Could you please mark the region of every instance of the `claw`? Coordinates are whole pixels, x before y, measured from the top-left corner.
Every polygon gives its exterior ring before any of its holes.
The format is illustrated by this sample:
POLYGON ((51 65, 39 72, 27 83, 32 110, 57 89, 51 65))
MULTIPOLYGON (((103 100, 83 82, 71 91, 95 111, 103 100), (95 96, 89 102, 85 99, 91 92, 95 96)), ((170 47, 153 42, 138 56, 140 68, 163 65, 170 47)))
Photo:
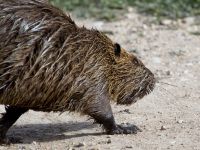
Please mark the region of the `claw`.
POLYGON ((127 126, 117 125, 116 128, 115 128, 110 131, 107 132, 110 134, 137 134, 138 132, 142 132, 142 130, 136 126, 135 125, 131 125, 127 126))
POLYGON ((10 140, 7 138, 0 138, 0 145, 10 145, 10 140))

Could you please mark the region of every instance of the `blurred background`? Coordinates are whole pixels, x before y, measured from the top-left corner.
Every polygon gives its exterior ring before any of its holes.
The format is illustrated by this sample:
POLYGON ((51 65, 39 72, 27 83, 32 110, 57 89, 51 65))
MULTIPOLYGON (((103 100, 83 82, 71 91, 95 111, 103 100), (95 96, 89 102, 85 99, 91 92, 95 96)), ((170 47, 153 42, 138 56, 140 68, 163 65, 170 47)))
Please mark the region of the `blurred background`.
POLYGON ((181 18, 191 16, 195 16, 200 14, 200 0, 50 0, 53 4, 58 6, 64 9, 65 10, 70 11, 78 17, 93 17, 99 19, 107 20, 109 21, 115 19, 116 19, 127 11, 129 7, 135 7, 138 12, 143 14, 152 15, 156 17, 158 22, 159 21, 164 18, 173 19, 181 18))
MULTIPOLYGON (((136 125, 144 131, 135 135, 110 135, 102 134, 102 129, 96 124, 92 124, 92 122, 88 117, 66 112, 62 113, 46 113, 30 111, 22 116, 17 123, 11 130, 9 134, 12 138, 13 134, 24 140, 19 144, 13 144, 5 150, 58 150, 62 149, 73 150, 78 150, 82 149, 91 150, 190 150, 200 150, 200 50, 200 0, 49 0, 55 5, 70 13, 70 14, 77 25, 82 26, 83 25, 88 28, 92 27, 107 34, 114 42, 118 42, 121 46, 141 59, 145 66, 151 70, 159 82, 152 93, 133 105, 129 106, 119 106, 112 104, 113 112, 117 123, 128 123, 136 125)), ((5 148, 0 147, 0 150, 5 148)))

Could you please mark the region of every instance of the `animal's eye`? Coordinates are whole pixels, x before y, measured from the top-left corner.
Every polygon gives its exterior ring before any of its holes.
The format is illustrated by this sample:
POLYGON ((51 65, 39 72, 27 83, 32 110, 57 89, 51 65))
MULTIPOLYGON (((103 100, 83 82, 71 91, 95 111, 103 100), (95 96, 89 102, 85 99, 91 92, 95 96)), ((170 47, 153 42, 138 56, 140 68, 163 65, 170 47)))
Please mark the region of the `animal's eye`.
POLYGON ((114 46, 114 51, 115 55, 119 57, 121 52, 121 46, 117 43, 115 43, 114 46))

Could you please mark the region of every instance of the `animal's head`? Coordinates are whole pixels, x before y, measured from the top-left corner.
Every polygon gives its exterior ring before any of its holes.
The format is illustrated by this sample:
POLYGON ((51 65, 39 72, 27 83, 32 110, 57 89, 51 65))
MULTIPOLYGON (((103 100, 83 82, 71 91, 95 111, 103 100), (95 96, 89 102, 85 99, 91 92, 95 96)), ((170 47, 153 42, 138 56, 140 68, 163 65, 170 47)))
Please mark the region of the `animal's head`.
POLYGON ((147 68, 145 66, 137 57, 132 54, 129 53, 123 49, 118 43, 114 44, 113 49, 115 57, 115 62, 112 68, 112 75, 110 78, 109 91, 113 100, 117 102, 117 104, 124 104, 128 105, 133 103, 142 98, 153 90, 155 83, 155 79, 153 73, 147 68))

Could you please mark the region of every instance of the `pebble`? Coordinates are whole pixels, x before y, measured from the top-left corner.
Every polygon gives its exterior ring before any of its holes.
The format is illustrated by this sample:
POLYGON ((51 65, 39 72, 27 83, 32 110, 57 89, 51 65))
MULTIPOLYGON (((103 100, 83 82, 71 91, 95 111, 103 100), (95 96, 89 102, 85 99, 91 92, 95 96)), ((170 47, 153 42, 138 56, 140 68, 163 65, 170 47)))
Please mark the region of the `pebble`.
POLYGON ((183 122, 183 120, 178 120, 177 122, 178 124, 182 124, 183 122))
POLYGON ((111 138, 111 136, 109 135, 105 138, 111 138))
POLYGON ((159 64, 161 63, 161 59, 157 57, 153 57, 153 59, 152 59, 154 63, 159 64))
POLYGON ((108 139, 107 144, 110 144, 111 143, 111 139, 108 139))
POLYGON ((129 109, 125 109, 124 112, 128 113, 126 114, 131 114, 130 110, 129 109))
POLYGON ((131 148, 132 150, 133 146, 126 146, 126 148, 131 148))
POLYGON ((94 147, 96 148, 87 149, 90 150, 100 150, 100 148, 98 147, 94 147))
POLYGON ((147 30, 148 28, 149 27, 145 24, 142 25, 144 26, 142 26, 144 30, 147 30))
POLYGON ((161 126, 160 130, 166 130, 167 129, 166 126, 161 126))
POLYGON ((75 144, 74 147, 81 147, 85 146, 85 143, 77 143, 79 144, 75 144))
POLYGON ((173 145, 177 142, 175 141, 171 141, 170 144, 173 145))
POLYGON ((118 111, 121 113, 122 112, 124 112, 128 114, 132 114, 131 113, 129 109, 126 109, 118 111))
POLYGON ((33 141, 32 144, 36 145, 38 143, 35 141, 33 141))
POLYGON ((164 20, 163 20, 160 22, 162 26, 163 25, 171 25, 172 24, 172 20, 166 19, 164 20))
POLYGON ((26 150, 26 147, 24 146, 20 146, 19 145, 18 150, 26 150))
POLYGON ((133 7, 128 7, 128 12, 133 12, 134 11, 133 7))
POLYGON ((169 75, 167 76, 171 75, 171 72, 170 71, 166 71, 166 75, 169 75))
POLYGON ((191 25, 195 23, 195 17, 188 17, 184 19, 183 22, 185 22, 187 24, 191 25))
POLYGON ((101 30, 103 25, 104 25, 104 22, 102 21, 97 21, 93 23, 93 26, 99 30, 101 30))

